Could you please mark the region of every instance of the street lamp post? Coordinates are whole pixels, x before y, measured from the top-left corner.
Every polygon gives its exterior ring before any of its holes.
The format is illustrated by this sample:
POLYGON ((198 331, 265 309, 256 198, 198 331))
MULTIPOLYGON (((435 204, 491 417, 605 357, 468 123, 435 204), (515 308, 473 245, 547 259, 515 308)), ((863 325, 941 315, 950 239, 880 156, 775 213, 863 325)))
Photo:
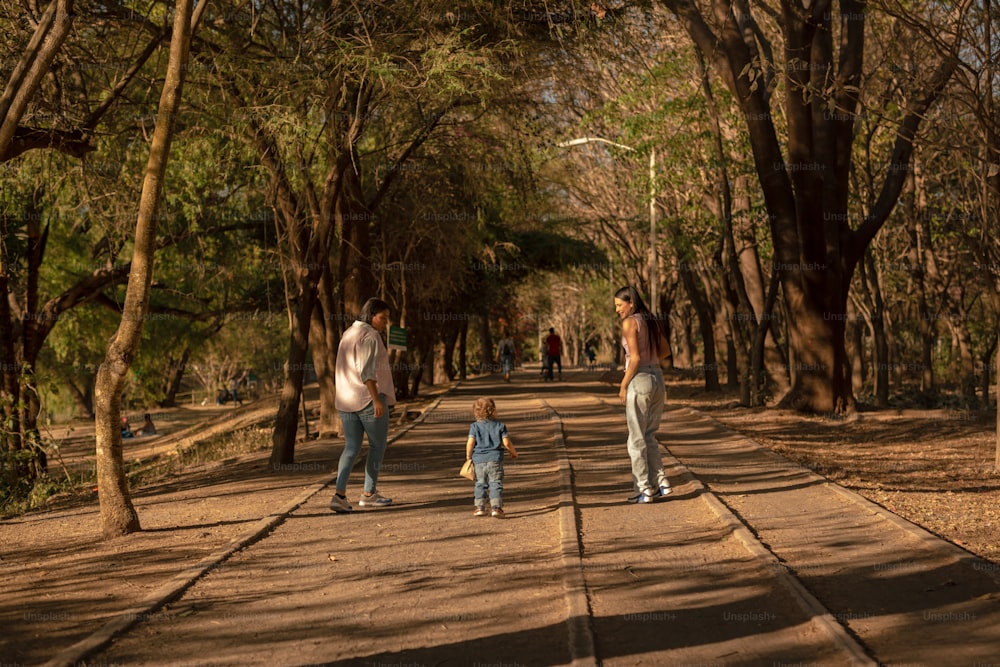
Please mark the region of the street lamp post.
MULTIPOLYGON (((655 313, 659 307, 658 282, 659 268, 658 255, 656 250, 657 240, 655 197, 656 193, 655 184, 655 149, 651 148, 649 154, 649 238, 648 261, 650 310, 655 313)), ((593 142, 604 143, 629 151, 635 151, 635 148, 600 137, 583 137, 558 143, 558 147, 569 147, 593 142)))

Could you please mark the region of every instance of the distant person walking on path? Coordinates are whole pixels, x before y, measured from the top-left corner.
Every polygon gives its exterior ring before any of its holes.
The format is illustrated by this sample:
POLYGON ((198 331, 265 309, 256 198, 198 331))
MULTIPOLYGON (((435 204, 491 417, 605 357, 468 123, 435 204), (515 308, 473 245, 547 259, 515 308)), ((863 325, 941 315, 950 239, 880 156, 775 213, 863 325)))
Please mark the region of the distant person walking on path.
POLYGON ((483 516, 487 515, 486 498, 488 490, 492 517, 504 518, 502 498, 504 470, 503 465, 504 450, 509 451, 512 458, 516 459, 518 455, 515 448, 511 442, 505 424, 495 419, 496 408, 494 400, 487 398, 479 398, 474 402, 473 411, 476 421, 471 424, 466 447, 467 460, 471 460, 475 466, 476 478, 474 496, 474 516, 483 516))
POLYGON ((241 407, 243 402, 239 395, 239 387, 240 381, 237 377, 233 377, 231 381, 230 392, 230 397, 236 407, 237 403, 241 407))
POLYGON ((559 368, 559 379, 562 380, 561 355, 561 339, 555 332, 554 328, 550 328, 549 333, 544 342, 546 353, 548 359, 547 376, 547 380, 553 380, 553 367, 558 364, 559 368))
POLYGON ((505 336, 500 342, 498 346, 498 358, 506 382, 510 382, 511 373, 514 367, 514 362, 516 346, 512 338, 505 336))
POLYGON ((339 462, 335 494, 329 507, 336 513, 349 512, 354 509, 346 498, 348 478, 361 449, 363 437, 367 434, 369 449, 366 461, 364 489, 359 501, 360 506, 382 507, 390 505, 392 500, 379 494, 376 486, 387 443, 390 407, 396 403, 394 386, 386 347, 381 335, 386 331, 389 323, 389 306, 384 301, 373 298, 365 302, 359 317, 341 338, 336 361, 336 393, 335 404, 342 420, 345 447, 339 462))
POLYGON ((658 322, 646 306, 634 287, 628 286, 617 290, 614 299, 614 308, 622 323, 622 342, 626 363, 625 372, 620 387, 619 398, 625 407, 628 432, 627 448, 631 460, 634 494, 627 499, 631 503, 650 503, 658 496, 667 496, 672 490, 665 474, 656 434, 659 427, 664 406, 665 394, 664 382, 660 362, 670 354, 668 343, 658 322))

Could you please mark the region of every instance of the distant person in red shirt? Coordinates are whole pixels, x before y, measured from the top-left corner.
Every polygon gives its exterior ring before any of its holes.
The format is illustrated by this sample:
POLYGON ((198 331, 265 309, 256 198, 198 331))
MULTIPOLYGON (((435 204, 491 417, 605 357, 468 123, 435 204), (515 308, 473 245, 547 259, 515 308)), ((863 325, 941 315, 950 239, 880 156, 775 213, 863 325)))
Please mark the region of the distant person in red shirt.
POLYGON ((559 367, 559 380, 562 380, 561 357, 561 338, 555 333, 554 328, 549 328, 549 334, 545 339, 545 347, 548 359, 546 379, 553 380, 553 368, 557 363, 559 367))

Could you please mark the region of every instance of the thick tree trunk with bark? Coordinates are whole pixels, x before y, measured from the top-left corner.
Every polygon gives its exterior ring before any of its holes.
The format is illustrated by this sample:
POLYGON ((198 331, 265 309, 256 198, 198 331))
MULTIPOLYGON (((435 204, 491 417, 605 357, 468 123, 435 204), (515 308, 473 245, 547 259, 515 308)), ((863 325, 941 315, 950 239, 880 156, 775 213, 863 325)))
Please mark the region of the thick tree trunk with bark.
POLYGON ((300 269, 297 278, 297 297, 289 310, 290 322, 289 349, 274 430, 272 436, 272 449, 269 461, 271 468, 277 470, 282 466, 294 463, 294 454, 304 376, 308 358, 311 320, 316 298, 315 278, 306 269, 300 269))
POLYGON ((762 70, 756 42, 762 38, 746 0, 723 0, 713 3, 714 15, 709 23, 694 0, 663 0, 678 17, 701 54, 717 69, 744 112, 756 169, 769 215, 776 270, 780 271, 788 319, 788 339, 792 357, 792 386, 781 404, 803 410, 823 413, 853 410, 854 398, 846 371, 845 332, 847 292, 857 263, 897 202, 913 149, 913 140, 924 113, 950 78, 956 63, 945 60, 933 71, 926 91, 919 95, 901 122, 880 197, 861 223, 852 227, 848 219, 849 177, 865 50, 865 4, 860 0, 840 0, 835 11, 831 0, 802 5, 784 1, 777 20, 783 33, 786 90, 784 116, 787 123, 786 157, 773 120, 770 86, 774 71, 762 70), (837 53, 834 48, 834 18, 839 22, 837 53))
POLYGON ((336 391, 335 380, 336 356, 341 333, 336 313, 330 309, 336 307, 331 285, 331 271, 326 271, 319 281, 317 295, 317 302, 313 310, 310 332, 310 345, 313 363, 319 389, 319 419, 318 432, 320 437, 331 437, 339 434, 341 426, 338 412, 335 405, 336 391))
POLYGON ((133 250, 133 258, 124 303, 121 324, 109 343, 105 359, 98 372, 95 389, 96 423, 96 462, 103 536, 108 539, 140 530, 139 518, 131 501, 124 466, 120 425, 120 402, 128 371, 139 346, 148 308, 162 189, 175 123, 179 110, 193 27, 192 0, 178 0, 167 68, 141 194, 133 250))

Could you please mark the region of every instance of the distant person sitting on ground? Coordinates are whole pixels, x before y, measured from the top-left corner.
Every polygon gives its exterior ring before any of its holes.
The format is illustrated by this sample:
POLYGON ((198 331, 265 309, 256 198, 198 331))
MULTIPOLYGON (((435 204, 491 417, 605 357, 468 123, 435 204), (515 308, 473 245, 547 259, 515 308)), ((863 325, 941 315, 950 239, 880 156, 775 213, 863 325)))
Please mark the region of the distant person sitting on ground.
POLYGON ((130 426, 127 416, 123 416, 121 419, 121 438, 133 438, 134 434, 130 426))
POLYGON ((476 421, 471 424, 466 447, 467 460, 471 460, 475 466, 476 480, 474 490, 475 517, 487 515, 486 500, 488 491, 492 517, 504 518, 502 498, 504 469, 503 464, 504 450, 509 451, 512 458, 516 459, 518 455, 509 437, 505 424, 495 419, 496 408, 494 400, 487 398, 479 398, 474 402, 473 413, 476 421))
POLYGON ((152 421, 150 413, 145 413, 143 424, 136 435, 145 436, 155 435, 157 432, 155 426, 152 421))

